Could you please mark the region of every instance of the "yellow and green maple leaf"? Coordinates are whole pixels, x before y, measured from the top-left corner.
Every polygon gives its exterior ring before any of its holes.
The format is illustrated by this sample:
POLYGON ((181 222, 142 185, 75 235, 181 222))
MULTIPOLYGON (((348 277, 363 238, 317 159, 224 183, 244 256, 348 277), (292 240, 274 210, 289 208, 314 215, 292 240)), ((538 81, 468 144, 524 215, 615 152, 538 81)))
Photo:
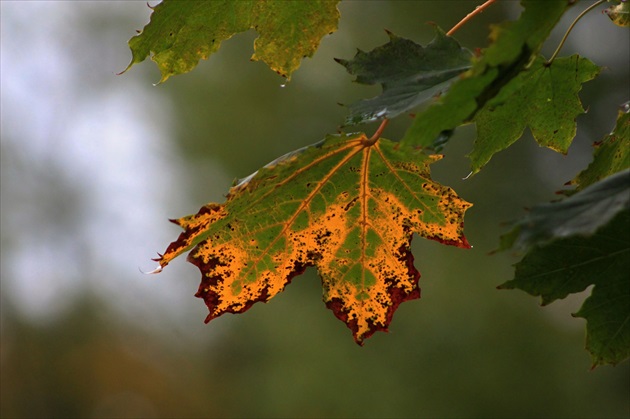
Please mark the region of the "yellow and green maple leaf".
POLYGON ((310 266, 316 267, 322 279, 325 303, 352 331, 358 344, 378 330, 386 330, 396 309, 402 302, 420 297, 418 282, 420 275, 414 266, 410 246, 413 233, 447 244, 465 248, 469 247, 463 232, 463 213, 472 205, 457 196, 453 190, 431 180, 429 165, 441 157, 436 155, 429 156, 414 148, 384 139, 374 141, 360 134, 329 136, 323 141, 279 158, 232 188, 224 204, 208 203, 196 214, 173 221, 185 230, 159 258, 160 270, 174 258, 192 249, 187 259, 202 271, 202 279, 197 296, 204 299, 210 312, 206 322, 226 313, 242 313, 258 301, 266 302, 284 289, 291 279, 310 266))

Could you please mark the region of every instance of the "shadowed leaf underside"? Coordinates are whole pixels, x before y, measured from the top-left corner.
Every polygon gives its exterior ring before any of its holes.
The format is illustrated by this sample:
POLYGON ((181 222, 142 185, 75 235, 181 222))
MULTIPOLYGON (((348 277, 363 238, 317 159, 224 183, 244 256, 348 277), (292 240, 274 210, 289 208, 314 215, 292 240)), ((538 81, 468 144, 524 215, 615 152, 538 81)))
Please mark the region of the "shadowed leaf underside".
POLYGON ((350 114, 345 120, 346 125, 362 123, 379 119, 392 118, 416 108, 417 106, 447 90, 449 85, 463 72, 471 67, 472 53, 459 45, 455 39, 447 36, 441 29, 435 26, 436 35, 432 42, 424 47, 410 40, 399 37, 389 32, 390 42, 368 52, 358 51, 352 60, 335 59, 351 74, 356 76, 355 82, 365 84, 381 84, 383 88, 382 94, 371 99, 359 101, 348 106, 350 114))
POLYGON ((415 149, 382 139, 374 143, 363 134, 328 136, 323 142, 286 155, 269 164, 231 189, 224 204, 207 204, 196 214, 173 221, 185 230, 158 261, 163 268, 174 258, 192 249, 187 259, 201 269, 202 279, 197 296, 204 299, 210 312, 205 322, 226 313, 242 313, 258 301, 265 302, 283 290, 293 277, 300 274, 309 266, 315 266, 322 279, 325 303, 352 331, 358 344, 378 330, 386 330, 396 309, 402 302, 420 297, 418 282, 420 275, 414 266, 410 246, 413 233, 447 244, 465 248, 469 246, 463 234, 463 215, 470 204, 456 196, 452 190, 431 180, 429 166, 441 156, 428 156, 415 149))

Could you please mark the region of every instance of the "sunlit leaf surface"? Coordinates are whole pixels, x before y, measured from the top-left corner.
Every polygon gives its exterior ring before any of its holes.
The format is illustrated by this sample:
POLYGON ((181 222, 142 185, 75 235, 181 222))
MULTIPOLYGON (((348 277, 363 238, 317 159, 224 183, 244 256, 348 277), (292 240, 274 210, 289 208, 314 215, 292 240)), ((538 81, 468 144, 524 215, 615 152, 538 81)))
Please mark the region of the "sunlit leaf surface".
POLYGON ((197 296, 204 299, 209 309, 208 321, 227 312, 238 313, 245 311, 254 303, 271 299, 308 266, 315 266, 322 279, 325 303, 351 330, 358 344, 378 330, 386 330, 400 302, 421 297, 418 285, 419 273, 414 266, 410 245, 413 233, 447 244, 465 248, 469 246, 463 234, 463 215, 470 204, 461 199, 450 189, 431 180, 429 165, 441 157, 424 155, 417 150, 383 139, 373 142, 363 134, 328 136, 323 142, 286 155, 266 166, 231 189, 224 204, 207 204, 196 214, 174 221, 185 230, 158 261, 163 268, 176 256, 191 249, 188 259, 202 270, 202 281, 197 296))
POLYGON ((167 80, 170 76, 189 72, 197 65, 200 59, 205 59, 218 50, 222 42, 236 34, 254 28, 259 35, 254 44, 255 52, 251 59, 265 62, 270 68, 288 79, 299 66, 302 58, 312 56, 316 50, 322 37, 336 30, 339 16, 335 1, 316 0, 306 1, 293 1, 271 0, 264 1, 246 0, 215 0, 209 1, 187 0, 165 0, 153 8, 151 20, 140 33, 128 41, 134 57, 128 67, 143 61, 150 55, 152 60, 156 62, 162 75, 160 82, 167 80))
POLYGON ((582 84, 594 78, 599 72, 599 68, 587 59, 575 56, 556 59, 551 65, 546 65, 544 58, 540 56, 529 68, 507 83, 495 97, 487 102, 483 108, 475 115, 474 121, 477 126, 477 138, 470 156, 473 173, 478 172, 490 159, 494 154, 508 147, 521 137, 526 127, 529 127, 536 141, 541 145, 566 154, 576 134, 576 117, 585 112, 577 94, 582 89, 582 84))

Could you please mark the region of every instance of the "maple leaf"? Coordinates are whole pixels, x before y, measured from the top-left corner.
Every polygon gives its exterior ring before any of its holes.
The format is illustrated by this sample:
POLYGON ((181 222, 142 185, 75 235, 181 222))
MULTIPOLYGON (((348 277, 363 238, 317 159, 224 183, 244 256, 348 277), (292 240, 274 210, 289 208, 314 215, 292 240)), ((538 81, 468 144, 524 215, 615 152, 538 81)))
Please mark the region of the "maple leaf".
MULTIPOLYGON (((588 286, 595 284, 591 293, 575 316, 587 319, 587 331, 586 346, 593 359, 593 366, 605 364, 617 364, 630 356, 630 276, 630 238, 627 233, 630 229, 630 211, 626 204, 626 209, 618 213, 616 217, 589 236, 574 235, 535 246, 516 266, 514 279, 501 285, 499 289, 511 289, 518 288, 535 296, 541 296, 543 305, 549 304, 557 299, 565 298, 568 294, 584 291, 588 286)), ((625 173, 626 183, 630 179, 625 173)))
POLYGON ((476 113, 474 120, 477 126, 477 136, 470 156, 473 173, 477 173, 490 159, 494 154, 506 148, 520 138, 525 128, 529 126, 535 140, 541 145, 565 154, 576 134, 575 118, 584 111, 577 94, 581 89, 582 84, 595 78, 600 68, 587 59, 574 55, 556 59, 551 65, 547 65, 543 57, 539 56, 531 66, 507 83, 495 97, 487 102, 483 108, 476 113))
POLYGON ((196 296, 204 299, 210 312, 206 322, 226 313, 242 313, 259 301, 266 302, 284 289, 294 276, 301 274, 309 266, 316 266, 322 279, 325 303, 352 331, 355 341, 360 344, 377 330, 386 330, 396 309, 402 302, 421 297, 418 285, 419 273, 414 266, 410 246, 413 233, 447 244, 465 248, 469 246, 463 234, 463 215, 470 204, 456 196, 452 190, 431 180, 429 165, 442 157, 422 154, 419 150, 384 139, 374 141, 361 134, 329 136, 322 142, 283 156, 242 181, 231 189, 224 204, 209 203, 194 215, 173 221, 185 230, 159 259, 160 269, 177 256, 192 249, 187 259, 201 269, 202 281, 196 296))
POLYGON ((500 251, 511 248, 528 249, 527 253, 516 266, 514 279, 500 285, 501 289, 520 289, 534 296, 541 296, 543 306, 570 294, 583 291, 590 285, 595 284, 590 296, 574 316, 587 319, 587 349, 592 355, 594 366, 608 363, 615 364, 630 357, 630 276, 630 238, 627 233, 630 229, 630 159, 628 149, 630 142, 630 107, 626 103, 620 110, 615 128, 597 145, 593 162, 570 183, 577 184, 576 192, 559 202, 535 206, 508 234, 501 236, 500 251))
POLYGON ((412 145, 427 147, 436 147, 435 141, 444 142, 445 133, 449 133, 462 124, 472 121, 476 113, 505 86, 522 71, 527 69, 540 50, 543 43, 571 3, 564 0, 522 0, 524 10, 518 20, 493 26, 490 36, 491 44, 483 52, 479 59, 475 60, 471 69, 461 75, 459 80, 453 83, 446 94, 428 108, 417 114, 412 125, 406 132, 402 142, 412 145))
POLYGON ((596 182, 625 169, 630 168, 630 102, 626 102, 619 110, 616 125, 612 132, 606 136, 601 141, 594 144, 595 148, 594 158, 590 165, 575 178, 571 183, 577 185, 577 190, 580 190, 596 182))
POLYGON ((574 316, 586 318, 587 324, 587 350, 591 353, 594 366, 610 363, 617 364, 630 356, 630 291, 630 238, 627 233, 630 229, 630 160, 627 149, 630 144, 630 123, 628 107, 624 105, 620 111, 615 129, 598 144, 593 162, 571 182, 577 185, 577 191, 562 201, 534 207, 526 217, 519 221, 511 232, 501 237, 500 251, 510 248, 527 249, 527 253, 516 266, 514 278, 498 287, 505 290, 517 288, 536 296, 541 296, 543 306, 570 294, 583 291, 590 285, 595 285, 590 296, 574 316))
POLYGON ((339 16, 335 1, 318 0, 302 1, 269 0, 265 1, 247 0, 216 0, 208 1, 186 0, 165 0, 153 8, 151 20, 140 33, 129 40, 133 58, 125 71, 132 66, 145 60, 149 56, 157 63, 162 75, 160 83, 166 81, 170 76, 191 71, 201 59, 206 59, 219 49, 221 42, 236 34, 253 28, 261 35, 254 43, 255 52, 251 59, 263 61, 273 70, 288 79, 299 66, 302 58, 312 56, 316 50, 322 37, 336 30, 339 16))
POLYGON ((390 38, 389 42, 367 53, 359 50, 352 60, 334 59, 346 68, 349 73, 357 76, 356 82, 364 84, 382 84, 383 93, 374 98, 349 105, 350 114, 346 119, 346 124, 357 124, 386 118, 390 119, 414 108, 429 99, 445 91, 452 82, 460 74, 471 66, 471 52, 459 45, 457 41, 447 35, 435 25, 436 37, 425 47, 387 31, 390 38))

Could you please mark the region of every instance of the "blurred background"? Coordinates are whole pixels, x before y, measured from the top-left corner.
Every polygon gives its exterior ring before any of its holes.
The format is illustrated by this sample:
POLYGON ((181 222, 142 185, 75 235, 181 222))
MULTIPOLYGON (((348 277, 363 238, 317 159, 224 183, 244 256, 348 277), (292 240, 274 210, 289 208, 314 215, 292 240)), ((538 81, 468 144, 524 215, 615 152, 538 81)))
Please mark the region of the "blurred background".
MULTIPOLYGON (((584 349, 585 321, 571 317, 589 292, 540 308, 538 300, 519 291, 496 291, 495 286, 511 278, 518 254, 489 255, 509 222, 523 214, 526 207, 558 197, 554 193, 591 161, 591 144, 613 129, 618 105, 629 99, 629 42, 626 29, 616 27, 598 10, 585 17, 571 34, 561 55, 579 53, 606 67, 597 79, 586 84, 580 96, 589 112, 578 118, 578 135, 567 157, 537 146, 529 134, 508 150, 497 155, 481 173, 465 181, 475 127, 461 127, 444 151, 446 158, 433 166, 433 176, 476 205, 466 213, 467 238, 474 247, 467 251, 416 238, 413 245, 423 298, 401 305, 387 334, 378 333, 358 348, 349 331, 321 302, 321 283, 312 268, 267 304, 257 304, 243 316, 226 315, 205 326, 206 306, 193 296, 200 280, 198 270, 181 257, 158 276, 142 275, 156 266, 151 259, 181 232, 166 220, 196 212, 207 201, 221 202, 233 179, 244 177, 281 154, 315 142, 336 131, 347 112, 339 105, 379 94, 380 87, 358 85, 333 58, 352 58, 357 48, 367 51, 388 41, 383 28, 426 45, 434 36, 429 20, 448 30, 481 1, 341 2, 339 31, 325 38, 314 58, 305 60, 288 85, 262 63, 248 61, 256 35, 252 30, 224 42, 220 51, 188 74, 174 77, 158 87, 159 71, 149 60, 118 76, 132 58, 126 41, 148 22, 150 11, 144 1, 1 1, 1 273, 0 416, 5 417, 537 417, 630 417, 630 372, 628 363, 590 370, 590 356, 584 349)), ((521 9, 516 1, 499 2, 454 34, 465 47, 485 47, 490 24, 517 17, 521 9)), ((548 57, 572 20, 588 3, 580 2, 565 17, 544 49, 548 57)), ((411 119, 402 116, 391 123, 383 136, 399 140, 411 119)), ((371 134, 377 125, 356 127, 371 134)))

